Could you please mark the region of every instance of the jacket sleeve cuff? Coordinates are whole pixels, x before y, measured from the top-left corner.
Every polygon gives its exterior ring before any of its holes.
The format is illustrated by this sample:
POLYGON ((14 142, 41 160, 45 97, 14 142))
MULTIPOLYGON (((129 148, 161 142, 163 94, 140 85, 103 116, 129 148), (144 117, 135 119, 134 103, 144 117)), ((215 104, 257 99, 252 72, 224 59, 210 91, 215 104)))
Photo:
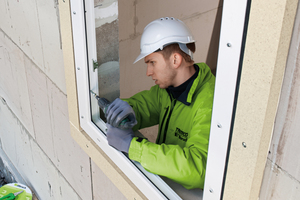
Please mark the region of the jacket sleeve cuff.
POLYGON ((134 160, 141 163, 142 150, 143 148, 142 149, 143 144, 147 141, 146 139, 142 139, 139 137, 134 137, 131 142, 130 145, 128 154, 130 159, 133 160, 134 160))

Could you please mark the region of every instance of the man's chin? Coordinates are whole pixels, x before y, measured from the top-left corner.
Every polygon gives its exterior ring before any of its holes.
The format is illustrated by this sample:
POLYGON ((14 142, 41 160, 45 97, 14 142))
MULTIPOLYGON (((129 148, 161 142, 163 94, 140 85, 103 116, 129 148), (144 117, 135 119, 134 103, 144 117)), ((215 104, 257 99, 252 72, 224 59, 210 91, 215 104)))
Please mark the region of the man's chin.
POLYGON ((160 83, 156 80, 155 83, 157 85, 162 89, 165 89, 169 87, 165 85, 160 83))
POLYGON ((161 89, 166 89, 167 87, 163 85, 157 84, 161 89))

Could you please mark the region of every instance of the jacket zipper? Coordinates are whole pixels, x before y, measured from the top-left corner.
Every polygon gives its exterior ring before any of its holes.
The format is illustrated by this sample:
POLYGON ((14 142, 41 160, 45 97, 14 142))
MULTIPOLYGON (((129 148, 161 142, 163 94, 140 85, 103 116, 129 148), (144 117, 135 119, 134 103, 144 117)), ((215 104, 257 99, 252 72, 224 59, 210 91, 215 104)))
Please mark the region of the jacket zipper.
POLYGON ((157 139, 156 143, 159 143, 160 141, 160 137, 162 134, 162 127, 164 126, 164 122, 167 114, 169 110, 169 105, 166 109, 162 122, 160 127, 159 136, 157 139))
MULTIPOLYGON (((172 112, 174 108, 176 103, 176 99, 171 99, 171 108, 168 116, 167 119, 164 131, 163 138, 162 144, 163 143, 165 143, 167 132, 169 124, 170 119, 172 114, 172 112)), ((164 118, 166 116, 165 114, 164 118)))

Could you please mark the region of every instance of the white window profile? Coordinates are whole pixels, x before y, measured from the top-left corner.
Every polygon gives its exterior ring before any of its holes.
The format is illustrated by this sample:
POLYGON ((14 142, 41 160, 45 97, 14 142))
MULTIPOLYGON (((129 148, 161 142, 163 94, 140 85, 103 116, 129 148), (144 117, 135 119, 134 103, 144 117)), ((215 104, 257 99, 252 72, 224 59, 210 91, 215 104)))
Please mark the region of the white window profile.
MULTIPOLYGON (((89 90, 98 91, 98 74, 93 67, 93 61, 97 61, 96 46, 96 42, 90 42, 90 40, 95 40, 94 7, 94 1, 89 0, 85 1, 71 0, 72 27, 74 51, 76 70, 76 76, 80 123, 81 127, 90 137, 110 158, 136 186, 148 199, 181 199, 160 177, 148 172, 137 162, 130 160, 122 153, 114 149, 108 145, 105 133, 106 129, 105 123, 100 119, 99 112, 99 108, 95 99, 91 97, 89 90)), ((243 38, 247 0, 236 0, 232 1, 224 0, 223 7, 222 21, 217 70, 217 74, 213 112, 212 119, 207 168, 203 199, 220 199, 222 192, 225 165, 228 146, 228 140, 231 126, 237 79, 243 38)))
POLYGON ((229 148, 228 143, 233 122, 232 118, 234 114, 234 105, 236 96, 236 92, 239 68, 241 67, 243 55, 243 46, 245 43, 245 38, 246 34, 248 13, 251 0, 224 0, 223 5, 222 22, 221 27, 219 47, 219 52, 217 64, 216 84, 215 89, 210 136, 208 154, 206 172, 206 176, 203 195, 203 199, 218 200, 222 198, 223 182, 224 179, 227 154, 229 148))

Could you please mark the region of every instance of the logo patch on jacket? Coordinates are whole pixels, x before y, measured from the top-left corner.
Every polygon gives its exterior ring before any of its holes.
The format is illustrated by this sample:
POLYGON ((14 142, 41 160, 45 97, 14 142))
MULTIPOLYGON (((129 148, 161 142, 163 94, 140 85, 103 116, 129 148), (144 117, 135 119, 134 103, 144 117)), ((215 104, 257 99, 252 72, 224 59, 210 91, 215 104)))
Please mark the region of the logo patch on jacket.
POLYGON ((181 140, 182 140, 186 142, 188 137, 188 133, 184 132, 178 128, 176 128, 175 135, 177 137, 181 140))

